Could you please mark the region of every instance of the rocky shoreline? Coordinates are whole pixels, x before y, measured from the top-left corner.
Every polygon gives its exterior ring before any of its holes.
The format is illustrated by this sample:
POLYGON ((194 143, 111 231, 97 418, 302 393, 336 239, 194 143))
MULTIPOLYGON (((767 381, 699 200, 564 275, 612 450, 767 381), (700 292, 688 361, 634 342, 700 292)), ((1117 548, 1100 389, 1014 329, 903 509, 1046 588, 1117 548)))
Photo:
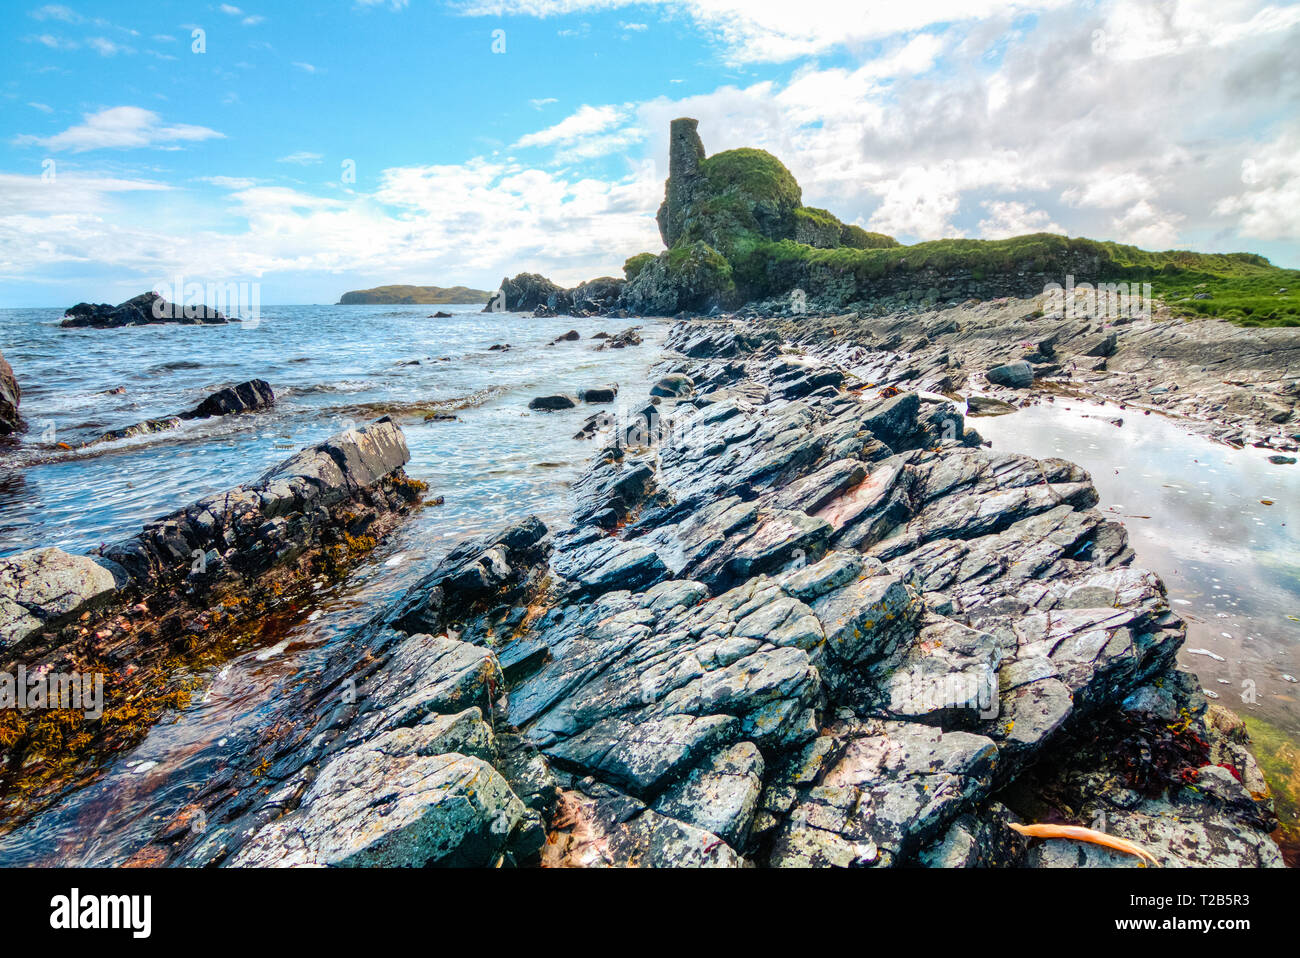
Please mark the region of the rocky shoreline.
MULTIPOLYGON (((1239 722, 1207 701, 1174 660, 1185 631, 1156 576, 1136 566, 1122 525, 1099 514, 1090 477, 1071 463, 989 451, 945 396, 866 380, 830 354, 853 345, 832 340, 824 353, 784 339, 779 321, 687 322, 674 327, 660 381, 631 413, 593 422, 593 463, 573 491, 572 523, 552 529, 527 516, 497 534, 455 548, 401 598, 345 639, 267 728, 131 856, 133 865, 334 865, 1089 866, 1138 863, 1096 845, 1025 839, 1008 827, 1020 821, 1081 823, 1141 843, 1164 865, 1279 866, 1270 799, 1239 722)), ((130 568, 131 548, 104 556, 130 568)))
POLYGON ((743 310, 736 320, 776 334, 812 354, 839 365, 864 382, 956 395, 976 392, 1019 407, 1027 402, 1050 401, 1062 391, 1110 401, 1140 413, 1151 411, 1175 416, 1190 430, 1237 447, 1249 445, 1292 453, 1300 447, 1300 328, 1245 328, 1220 320, 1183 320, 1158 309, 1151 318, 1109 323, 1100 319, 1066 320, 1043 315, 1043 296, 897 310, 880 315, 853 313, 750 315, 758 310, 743 310))
POLYGON ((54 548, 35 549, 0 559, 0 674, 103 676, 103 715, 92 720, 76 708, 6 709, 0 712, 0 824, 5 829, 41 810, 68 789, 87 782, 110 756, 137 743, 167 709, 184 708, 197 681, 195 675, 260 637, 269 620, 292 610, 313 586, 343 576, 418 504, 425 485, 406 476, 402 467, 410 457, 400 427, 386 419, 304 449, 249 484, 205 498, 146 525, 138 535, 80 556, 54 548))

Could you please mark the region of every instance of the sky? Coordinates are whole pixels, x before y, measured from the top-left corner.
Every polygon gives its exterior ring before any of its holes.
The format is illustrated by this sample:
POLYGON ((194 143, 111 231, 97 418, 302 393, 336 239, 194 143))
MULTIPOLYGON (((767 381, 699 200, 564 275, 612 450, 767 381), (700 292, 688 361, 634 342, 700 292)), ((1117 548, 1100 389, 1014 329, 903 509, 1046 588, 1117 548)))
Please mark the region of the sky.
POLYGON ((261 303, 334 303, 343 291, 393 283, 496 288, 503 276, 531 270, 565 284, 617 274, 628 255, 663 249, 653 217, 663 194, 669 121, 693 115, 708 153, 744 146, 764 147, 782 159, 802 185, 804 202, 907 243, 956 236, 994 238, 1047 230, 1162 249, 1259 252, 1281 266, 1300 264, 1300 4, 1236 0, 1011 0, 855 0, 848 2, 741 0, 357 0, 30 4, 7 0, 0 15, 0 307, 67 306, 79 301, 118 302, 160 284, 258 282, 261 303))

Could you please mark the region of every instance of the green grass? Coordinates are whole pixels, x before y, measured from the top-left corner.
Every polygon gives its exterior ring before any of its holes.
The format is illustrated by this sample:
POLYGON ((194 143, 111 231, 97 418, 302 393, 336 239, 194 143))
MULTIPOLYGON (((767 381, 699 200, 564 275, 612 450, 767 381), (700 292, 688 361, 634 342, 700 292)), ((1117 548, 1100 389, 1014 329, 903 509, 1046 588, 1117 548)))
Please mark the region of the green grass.
POLYGON ((762 149, 742 148, 714 154, 700 163, 700 171, 708 183, 708 192, 714 196, 736 191, 746 194, 753 199, 792 208, 801 204, 801 189, 793 176, 780 160, 762 149))
POLYGON ((1059 264, 1081 260, 1088 266, 1075 280, 1151 282, 1154 297, 1164 300, 1178 315, 1220 317, 1247 326, 1300 326, 1300 271, 1273 267, 1266 258, 1250 253, 1206 254, 1187 251, 1147 251, 1129 245, 1041 233, 1000 240, 947 239, 902 246, 818 249, 788 240, 755 242, 732 264, 739 284, 749 297, 761 298, 786 292, 801 270, 852 277, 860 287, 893 274, 933 268, 941 274, 968 271, 975 279, 1015 271, 1055 273, 1059 264), (1210 295, 1208 299, 1192 299, 1198 292, 1210 295))
POLYGON ((648 265, 656 260, 656 255, 649 252, 645 252, 636 254, 626 260, 623 268, 626 280, 630 281, 636 278, 648 265))
POLYGON ((1300 270, 1271 269, 1256 275, 1220 275, 1191 271, 1175 276, 1162 276, 1152 280, 1153 295, 1161 299, 1178 314, 1193 317, 1217 317, 1227 319, 1244 326, 1300 326, 1300 270), (1199 294, 1208 294, 1208 299, 1192 299, 1199 294))

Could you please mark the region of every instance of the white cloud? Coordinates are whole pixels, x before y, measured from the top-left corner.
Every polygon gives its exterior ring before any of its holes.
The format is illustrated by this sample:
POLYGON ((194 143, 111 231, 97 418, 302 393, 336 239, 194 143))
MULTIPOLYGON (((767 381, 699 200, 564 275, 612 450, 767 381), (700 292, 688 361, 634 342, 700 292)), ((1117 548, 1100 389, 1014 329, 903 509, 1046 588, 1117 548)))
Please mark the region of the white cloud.
POLYGON ((1300 237, 1300 129, 1293 129, 1271 142, 1261 145, 1242 161, 1240 180, 1245 189, 1221 199, 1214 208, 1217 214, 1236 218, 1236 231, 1239 235, 1270 240, 1295 240, 1300 237))
POLYGON ((1054 222, 1046 211, 1032 208, 1028 204, 1016 201, 983 201, 982 206, 990 215, 978 223, 980 237, 988 239, 999 239, 1039 232, 1066 233, 1064 229, 1054 222))
MULTIPOLYGON (((224 197, 225 209, 209 221, 237 216, 247 228, 228 232, 198 228, 176 233, 150 217, 133 217, 105 208, 115 201, 105 185, 56 201, 52 192, 41 193, 39 177, 23 177, 21 186, 0 180, 0 277, 22 277, 66 261, 105 264, 147 280, 177 271, 210 279, 249 278, 282 271, 362 272, 463 276, 485 284, 523 269, 541 271, 564 283, 575 283, 618 267, 627 256, 659 244, 653 212, 663 187, 651 163, 643 163, 621 178, 601 180, 570 173, 553 173, 481 158, 455 165, 385 169, 376 191, 325 198, 285 187, 222 182, 235 190, 224 197)), ((122 184, 120 189, 149 189, 149 184, 122 184)))
POLYGON ((513 145, 517 148, 540 147, 571 142, 580 138, 602 133, 623 122, 629 115, 623 108, 608 105, 596 107, 584 104, 573 114, 551 127, 523 136, 513 145))
POLYGON ((225 137, 221 133, 202 126, 186 124, 165 125, 157 113, 138 107, 121 106, 83 115, 83 123, 48 137, 25 135, 14 138, 16 144, 35 144, 55 152, 67 150, 77 152, 106 148, 127 149, 143 147, 178 148, 177 144, 225 137))
POLYGON ((838 49, 858 50, 873 41, 915 32, 939 24, 953 24, 994 16, 1012 17, 1065 6, 1070 0, 912 0, 906 3, 792 3, 787 0, 462 0, 454 7, 467 16, 519 16, 548 17, 635 7, 660 7, 668 15, 685 15, 722 44, 733 62, 784 62, 800 57, 816 56, 838 49))
POLYGON ((205 182, 223 189, 236 190, 245 190, 257 185, 258 181, 252 178, 244 177, 217 176, 197 177, 200 182, 205 182))
POLYGON ((322 154, 304 151, 300 151, 279 158, 277 162, 299 165, 312 165, 318 163, 323 159, 322 154))
POLYGON ((38 20, 58 20, 69 23, 79 23, 83 19, 80 14, 63 5, 53 4, 48 4, 31 11, 31 16, 38 20))
POLYGON ((57 37, 51 34, 42 34, 25 38, 29 42, 36 42, 50 49, 61 50, 74 50, 79 48, 78 42, 57 37))
POLYGON ((53 112, 53 108, 46 104, 38 102, 28 102, 28 106, 48 114, 53 112))
POLYGON ((91 37, 86 41, 88 45, 102 56, 113 56, 120 52, 127 53, 134 53, 133 49, 129 47, 121 45, 102 37, 91 37))
POLYGON ((540 98, 532 99, 529 101, 534 108, 539 110, 548 105, 558 102, 557 98, 551 97, 544 98, 540 98))
POLYGON ((297 68, 309 73, 314 73, 318 72, 318 68, 314 65, 308 62, 300 61, 294 61, 292 65, 297 68))

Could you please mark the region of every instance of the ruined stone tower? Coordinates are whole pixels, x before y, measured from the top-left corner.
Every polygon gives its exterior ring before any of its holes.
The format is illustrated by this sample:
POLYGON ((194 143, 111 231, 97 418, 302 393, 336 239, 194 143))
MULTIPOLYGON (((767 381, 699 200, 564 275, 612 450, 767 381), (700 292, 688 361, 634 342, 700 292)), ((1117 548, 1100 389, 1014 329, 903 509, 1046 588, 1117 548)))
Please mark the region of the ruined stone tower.
POLYGON ((669 177, 666 183, 665 198, 658 211, 657 217, 660 233, 665 245, 671 247, 683 232, 683 216, 689 205, 695 187, 699 178, 699 167, 706 154, 701 140, 697 132, 698 120, 691 118, 679 118, 672 121, 670 129, 669 152, 669 177))

